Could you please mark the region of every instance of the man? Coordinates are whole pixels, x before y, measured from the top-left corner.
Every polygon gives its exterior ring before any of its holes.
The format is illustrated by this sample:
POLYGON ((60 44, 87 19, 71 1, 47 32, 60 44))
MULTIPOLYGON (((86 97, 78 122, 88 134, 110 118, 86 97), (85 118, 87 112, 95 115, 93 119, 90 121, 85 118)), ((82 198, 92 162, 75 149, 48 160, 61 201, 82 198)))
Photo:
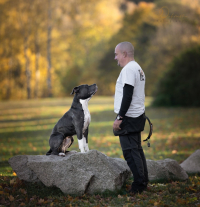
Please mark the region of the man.
POLYGON ((133 174, 134 180, 132 184, 130 192, 135 193, 140 193, 147 188, 148 180, 148 174, 145 155, 141 146, 141 133, 144 129, 145 121, 146 120, 144 112, 145 112, 145 108, 144 104, 145 98, 145 75, 143 71, 139 65, 134 59, 134 49, 133 45, 129 42, 121 42, 116 46, 115 51, 115 59, 120 67, 123 67, 119 76, 116 83, 115 94, 114 106, 114 110, 117 115, 115 122, 114 120, 113 128, 114 134, 120 138, 120 142, 122 149, 124 157, 133 174))

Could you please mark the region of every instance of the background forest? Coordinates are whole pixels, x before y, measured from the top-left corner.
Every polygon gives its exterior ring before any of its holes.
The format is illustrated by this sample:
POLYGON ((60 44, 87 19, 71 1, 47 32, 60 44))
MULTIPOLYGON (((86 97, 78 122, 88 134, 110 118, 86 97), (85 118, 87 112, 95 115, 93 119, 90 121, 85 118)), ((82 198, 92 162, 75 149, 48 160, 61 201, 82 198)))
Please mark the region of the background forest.
POLYGON ((146 87, 146 95, 152 96, 159 81, 168 69, 168 65, 174 60, 172 59, 188 49, 200 44, 200 1, 178 0, 142 1, 110 0, 101 0, 97 1, 93 0, 41 0, 0 0, 0 100, 13 99, 25 99, 49 97, 63 97, 69 95, 73 87, 82 84, 86 84, 97 83, 99 87, 98 95, 114 95, 115 85, 116 79, 121 69, 114 60, 114 49, 117 44, 122 41, 129 41, 135 46, 135 59, 141 66, 145 72, 147 78, 146 87))

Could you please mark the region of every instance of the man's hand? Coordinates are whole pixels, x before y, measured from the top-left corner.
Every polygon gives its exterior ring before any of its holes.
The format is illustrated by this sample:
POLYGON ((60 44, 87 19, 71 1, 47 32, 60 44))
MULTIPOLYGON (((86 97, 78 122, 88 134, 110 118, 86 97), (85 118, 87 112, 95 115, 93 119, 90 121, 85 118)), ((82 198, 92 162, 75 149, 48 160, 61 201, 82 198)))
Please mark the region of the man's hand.
POLYGON ((123 120, 118 120, 116 119, 113 125, 113 130, 116 131, 121 130, 121 128, 119 127, 122 121, 123 120))

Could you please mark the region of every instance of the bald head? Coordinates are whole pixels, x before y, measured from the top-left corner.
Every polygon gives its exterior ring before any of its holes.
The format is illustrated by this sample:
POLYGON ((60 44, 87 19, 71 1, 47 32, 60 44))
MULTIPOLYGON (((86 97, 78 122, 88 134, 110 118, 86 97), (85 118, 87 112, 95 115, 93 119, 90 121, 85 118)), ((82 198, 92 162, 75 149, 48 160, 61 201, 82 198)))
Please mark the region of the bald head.
POLYGON ((128 57, 132 57, 133 59, 134 55, 134 49, 133 45, 129 42, 122 42, 117 45, 117 46, 119 49, 121 53, 126 52, 128 57))
POLYGON ((115 48, 115 60, 117 61, 119 66, 123 67, 128 63, 131 61, 134 61, 134 49, 133 45, 129 42, 122 42, 118 44, 115 48))

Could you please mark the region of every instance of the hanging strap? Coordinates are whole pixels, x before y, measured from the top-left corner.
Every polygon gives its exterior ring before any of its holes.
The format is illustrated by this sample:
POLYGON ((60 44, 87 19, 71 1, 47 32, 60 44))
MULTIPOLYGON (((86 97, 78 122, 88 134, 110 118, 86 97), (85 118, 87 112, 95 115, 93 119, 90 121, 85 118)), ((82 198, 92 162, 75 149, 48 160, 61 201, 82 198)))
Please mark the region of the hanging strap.
POLYGON ((149 123, 150 128, 148 137, 144 140, 142 141, 148 141, 146 140, 150 139, 151 136, 153 132, 153 125, 148 117, 145 115, 145 116, 149 123))

